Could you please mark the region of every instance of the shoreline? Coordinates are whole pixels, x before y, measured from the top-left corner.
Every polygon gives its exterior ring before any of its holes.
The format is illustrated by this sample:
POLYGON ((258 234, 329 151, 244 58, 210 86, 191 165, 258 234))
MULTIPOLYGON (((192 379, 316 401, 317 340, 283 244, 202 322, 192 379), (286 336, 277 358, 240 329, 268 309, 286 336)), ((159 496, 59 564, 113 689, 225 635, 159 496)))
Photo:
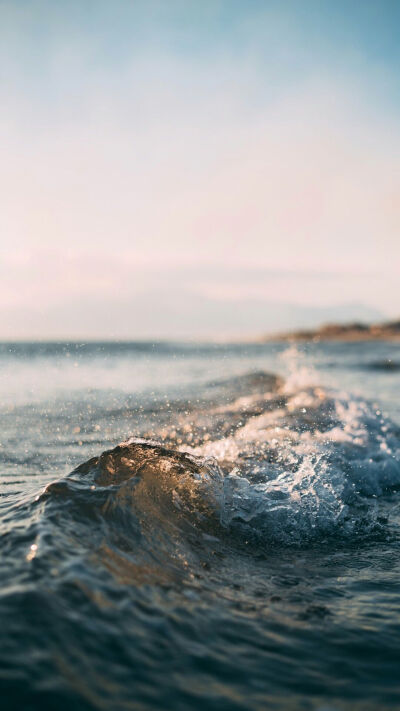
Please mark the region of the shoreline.
POLYGON ((260 342, 275 342, 279 341, 306 342, 322 342, 326 341, 343 342, 361 342, 384 341, 400 342, 400 321, 392 321, 381 324, 373 324, 369 325, 361 323, 339 324, 327 324, 315 329, 305 329, 264 336, 260 342))

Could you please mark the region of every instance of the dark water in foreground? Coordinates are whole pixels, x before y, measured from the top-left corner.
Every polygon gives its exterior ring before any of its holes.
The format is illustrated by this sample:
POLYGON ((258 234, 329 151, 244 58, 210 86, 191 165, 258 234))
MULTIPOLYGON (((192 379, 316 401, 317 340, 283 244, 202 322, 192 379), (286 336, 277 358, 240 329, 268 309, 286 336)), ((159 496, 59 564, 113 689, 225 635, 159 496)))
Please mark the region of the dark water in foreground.
POLYGON ((0 344, 1 383, 0 514, 0 687, 2 709, 152 710, 219 709, 223 710, 306 709, 396 709, 400 707, 400 344, 317 344, 301 350, 284 345, 192 346, 173 344, 0 344))

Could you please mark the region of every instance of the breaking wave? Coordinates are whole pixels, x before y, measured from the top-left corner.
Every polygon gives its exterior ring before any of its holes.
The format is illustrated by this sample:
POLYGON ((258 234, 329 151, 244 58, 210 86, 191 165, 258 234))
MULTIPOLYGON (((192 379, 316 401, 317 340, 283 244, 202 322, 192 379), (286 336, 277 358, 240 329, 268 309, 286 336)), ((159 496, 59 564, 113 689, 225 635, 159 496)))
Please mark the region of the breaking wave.
POLYGON ((154 559, 171 558, 173 568, 178 555, 187 556, 187 541, 197 540, 197 553, 210 536, 228 542, 230 533, 238 534, 235 539, 252 537, 263 544, 303 545, 314 540, 333 536, 343 539, 369 535, 383 529, 385 521, 380 515, 379 498, 400 486, 400 442, 398 428, 386 418, 378 408, 363 399, 313 385, 288 378, 287 382, 266 373, 256 373, 216 384, 222 391, 240 393, 223 404, 194 408, 179 417, 174 426, 161 428, 158 440, 133 438, 80 466, 67 478, 47 487, 44 498, 60 496, 79 502, 80 516, 83 504, 93 515, 113 525, 118 524, 118 539, 127 552, 139 547, 154 559))

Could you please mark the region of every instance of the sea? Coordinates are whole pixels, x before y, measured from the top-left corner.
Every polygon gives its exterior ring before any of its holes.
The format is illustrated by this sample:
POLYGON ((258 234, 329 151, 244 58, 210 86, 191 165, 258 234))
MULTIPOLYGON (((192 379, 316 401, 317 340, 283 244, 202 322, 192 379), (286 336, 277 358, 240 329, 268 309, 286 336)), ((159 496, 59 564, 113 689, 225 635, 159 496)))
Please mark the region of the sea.
POLYGON ((283 710, 367 711, 400 709, 400 342, 239 343, 115 342, 23 343, 0 343, 0 708, 4 711, 188 711, 192 710, 245 711, 283 710))

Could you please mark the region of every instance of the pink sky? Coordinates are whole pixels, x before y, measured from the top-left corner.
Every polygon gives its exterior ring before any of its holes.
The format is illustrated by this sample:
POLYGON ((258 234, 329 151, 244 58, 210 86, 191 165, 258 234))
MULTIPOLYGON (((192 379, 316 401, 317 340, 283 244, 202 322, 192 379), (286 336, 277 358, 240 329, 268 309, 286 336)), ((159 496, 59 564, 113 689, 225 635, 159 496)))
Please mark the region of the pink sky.
MULTIPOLYGON (((55 86, 69 84, 70 101, 55 99, 55 93, 32 96, 17 79, 0 90, 3 110, 0 128, 3 153, 0 169, 1 296, 0 338, 83 335, 82 313, 90 303, 91 335, 107 336, 102 319, 105 298, 116 304, 114 337, 125 332, 125 319, 118 325, 117 304, 146 299, 161 281, 168 299, 168 274, 184 300, 188 290, 215 300, 254 299, 305 306, 332 306, 358 302, 389 317, 399 316, 398 281, 400 274, 400 125, 395 115, 373 98, 383 75, 378 65, 369 77, 315 66, 300 81, 287 83, 262 66, 249 48, 245 59, 225 54, 187 61, 168 53, 146 52, 116 69, 92 67, 81 45, 69 51, 54 47, 52 57, 55 86), (63 313, 71 303, 67 328, 54 329, 45 313, 58 305, 63 313), (271 97, 257 101, 260 89, 271 83, 271 97), (84 85, 79 77, 82 64, 86 72, 84 85), (32 308, 38 312, 32 333, 32 308)), ((132 337, 152 332, 138 317, 132 327, 132 337)), ((260 331, 269 329, 268 308, 260 331)), ((177 332, 173 318, 165 331, 177 332)))

